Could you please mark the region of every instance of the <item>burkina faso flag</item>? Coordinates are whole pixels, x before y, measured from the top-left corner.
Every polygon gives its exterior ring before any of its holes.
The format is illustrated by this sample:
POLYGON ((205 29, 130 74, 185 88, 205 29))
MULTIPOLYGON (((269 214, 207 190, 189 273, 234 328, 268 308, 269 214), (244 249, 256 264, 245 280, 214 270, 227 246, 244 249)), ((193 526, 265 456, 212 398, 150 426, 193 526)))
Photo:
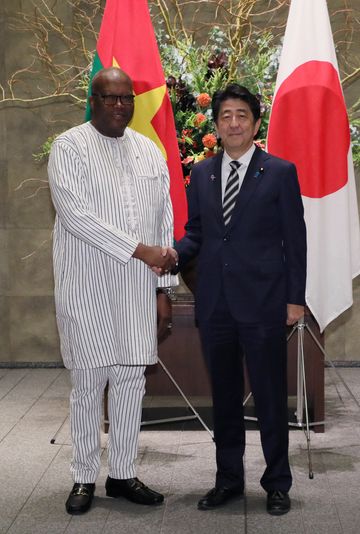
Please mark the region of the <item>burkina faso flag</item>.
MULTIPOLYGON (((135 111, 134 116, 129 126, 133 129, 153 140, 157 145, 167 161, 170 175, 170 191, 174 212, 174 236, 177 241, 184 235, 184 227, 187 217, 187 204, 172 108, 167 91, 159 53, 148 7, 147 0, 107 0, 101 25, 91 77, 100 69, 115 66, 119 67, 129 75, 133 82, 135 97, 135 111)), ((86 114, 86 120, 91 119, 89 105, 86 114)))

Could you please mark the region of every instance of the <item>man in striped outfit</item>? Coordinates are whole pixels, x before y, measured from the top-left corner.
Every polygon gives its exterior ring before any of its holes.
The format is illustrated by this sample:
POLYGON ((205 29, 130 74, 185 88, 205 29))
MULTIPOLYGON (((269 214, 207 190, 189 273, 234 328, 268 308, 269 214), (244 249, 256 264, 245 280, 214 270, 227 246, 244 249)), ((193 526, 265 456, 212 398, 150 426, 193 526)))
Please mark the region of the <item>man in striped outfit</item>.
POLYGON ((152 141, 127 127, 133 115, 134 101, 132 82, 124 72, 116 68, 101 70, 93 79, 90 100, 93 120, 69 130, 58 137, 52 147, 49 163, 49 182, 56 213, 53 246, 56 313, 64 364, 70 370, 72 387, 70 402, 71 428, 73 451, 71 471, 75 483, 66 503, 66 511, 71 514, 82 514, 90 508, 100 467, 100 428, 104 387, 109 381, 109 438, 108 453, 109 475, 106 482, 106 495, 113 497, 124 497, 136 503, 151 505, 161 503, 165 497, 146 486, 135 477, 135 471, 142 400, 145 390, 145 366, 157 363, 157 336, 162 339, 171 332, 171 306, 166 292, 161 289, 178 283, 177 278, 167 273, 174 265, 174 253, 166 248, 173 242, 173 217, 169 191, 169 177, 166 163, 160 151, 152 141), (160 280, 152 269, 166 271, 160 280))

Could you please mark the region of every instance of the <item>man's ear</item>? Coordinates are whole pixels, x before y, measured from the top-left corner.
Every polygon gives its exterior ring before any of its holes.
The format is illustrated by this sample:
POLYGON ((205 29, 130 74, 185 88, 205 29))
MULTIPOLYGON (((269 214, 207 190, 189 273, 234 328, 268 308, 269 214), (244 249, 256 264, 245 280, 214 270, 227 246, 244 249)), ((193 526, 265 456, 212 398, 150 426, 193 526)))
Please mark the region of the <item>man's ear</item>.
POLYGON ((255 130, 254 137, 256 136, 259 130, 261 123, 261 118, 260 118, 256 121, 255 126, 255 130))

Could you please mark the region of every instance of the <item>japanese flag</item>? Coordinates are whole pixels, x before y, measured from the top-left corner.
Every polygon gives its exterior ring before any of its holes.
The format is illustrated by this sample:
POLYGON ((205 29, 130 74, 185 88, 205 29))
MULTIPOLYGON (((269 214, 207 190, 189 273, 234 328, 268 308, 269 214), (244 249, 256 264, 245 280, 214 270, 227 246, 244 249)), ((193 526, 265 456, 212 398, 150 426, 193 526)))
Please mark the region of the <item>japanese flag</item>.
POLYGON ((296 163, 305 211, 305 219, 307 228, 308 252, 306 302, 317 321, 321 331, 334 319, 352 305, 352 279, 360 273, 360 245, 358 212, 348 119, 340 81, 329 16, 325 0, 292 0, 287 23, 268 132, 268 152, 296 163))

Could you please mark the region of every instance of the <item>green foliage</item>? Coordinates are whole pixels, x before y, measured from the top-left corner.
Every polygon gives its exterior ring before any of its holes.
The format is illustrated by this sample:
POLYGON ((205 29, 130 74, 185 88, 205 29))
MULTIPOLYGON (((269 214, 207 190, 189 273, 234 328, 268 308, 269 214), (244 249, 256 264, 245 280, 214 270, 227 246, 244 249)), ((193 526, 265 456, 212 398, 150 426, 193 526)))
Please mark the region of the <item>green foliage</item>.
POLYGON ((41 151, 33 155, 34 160, 38 162, 41 162, 48 159, 52 145, 54 141, 59 134, 60 133, 57 133, 53 135, 49 137, 48 137, 41 147, 41 151))
MULTIPOLYGON (((193 163, 211 155, 216 152, 217 147, 210 149, 203 144, 204 136, 215 133, 211 115, 210 104, 204 107, 199 105, 197 98, 203 92, 211 97, 216 91, 223 88, 229 83, 235 81, 249 88, 260 99, 262 119, 258 143, 264 148, 267 133, 270 113, 278 68, 281 46, 273 45, 273 36, 269 33, 265 33, 255 41, 243 43, 240 57, 235 57, 226 34, 215 26, 211 31, 206 44, 202 46, 188 40, 177 41, 175 46, 160 26, 157 36, 161 57, 175 118, 180 153, 183 164, 185 183, 187 183, 193 163), (230 75, 229 64, 236 64, 236 76, 230 75), (200 114, 204 114, 207 119, 198 125, 196 118, 200 114)), ((360 167, 360 123, 359 114, 360 100, 349 111, 354 163, 355 167, 360 167)))
POLYGON ((210 109, 212 96, 217 91, 224 88, 228 83, 235 81, 247 86, 253 93, 257 94, 261 104, 262 116, 261 147, 266 136, 272 97, 278 63, 279 49, 273 45, 271 34, 265 34, 254 43, 243 45, 241 57, 235 57, 225 34, 218 28, 213 28, 205 45, 197 45, 190 40, 179 41, 173 44, 160 26, 157 36, 160 53, 174 114, 180 152, 186 184, 193 163, 212 155, 217 151, 216 142, 214 146, 215 132, 210 109), (229 65, 236 63, 236 76, 231 75, 229 65))
POLYGON ((352 150, 354 166, 357 168, 360 168, 360 118, 356 118, 351 121, 350 126, 351 135, 352 141, 352 150))
POLYGON ((88 70, 84 72, 78 80, 76 87, 76 89, 81 91, 85 94, 85 98, 87 97, 90 80, 90 76, 92 64, 92 62, 89 66, 88 70))
MULTIPOLYGON (((217 146, 209 147, 212 143, 206 135, 215 135, 210 108, 212 95, 218 90, 223 88, 229 83, 235 81, 247 87, 259 97, 261 103, 262 121, 259 133, 259 144, 263 147, 266 139, 270 112, 278 67, 281 47, 273 45, 273 36, 269 33, 265 33, 255 41, 243 43, 239 57, 235 57, 227 36, 223 31, 216 27, 210 31, 207 42, 203 45, 198 45, 189 38, 172 42, 160 23, 156 34, 162 63, 174 114, 180 153, 186 183, 193 163, 211 155, 217 151, 217 146), (198 97, 203 94, 208 95, 209 99, 207 106, 199 104, 198 97), (230 75, 229 64, 236 64, 236 75, 230 75)), ((360 100, 349 110, 354 164, 356 168, 360 168, 360 121, 359 114, 360 100)), ((42 146, 40 152, 33 155, 34 159, 40 162, 48 158, 52 144, 58 133, 48 138, 42 146)), ((87 94, 90 77, 91 65, 78 80, 77 88, 87 94)))

